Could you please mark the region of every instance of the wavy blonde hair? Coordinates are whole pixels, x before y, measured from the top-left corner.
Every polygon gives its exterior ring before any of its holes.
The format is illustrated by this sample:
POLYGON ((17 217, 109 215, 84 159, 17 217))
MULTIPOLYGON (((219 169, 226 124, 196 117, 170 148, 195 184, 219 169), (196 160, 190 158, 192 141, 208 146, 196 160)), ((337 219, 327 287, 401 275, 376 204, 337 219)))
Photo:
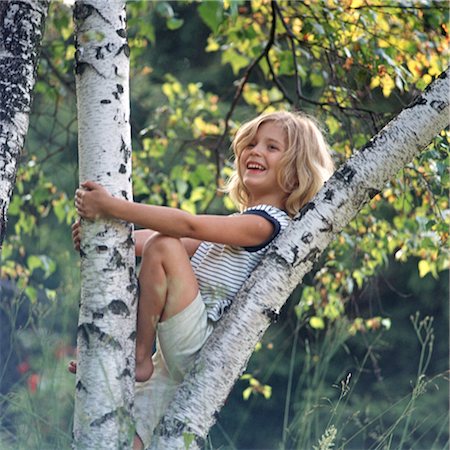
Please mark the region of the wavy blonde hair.
POLYGON ((239 159, 242 152, 254 138, 260 126, 267 122, 273 122, 280 126, 285 132, 287 146, 281 160, 280 170, 277 175, 278 183, 282 190, 286 193, 285 210, 292 217, 314 196, 334 171, 334 165, 329 151, 329 147, 316 120, 302 113, 296 113, 283 111, 261 115, 241 126, 234 137, 232 146, 235 157, 235 169, 227 184, 225 190, 233 201, 241 210, 248 207, 249 193, 242 181, 242 175, 239 171, 239 159))

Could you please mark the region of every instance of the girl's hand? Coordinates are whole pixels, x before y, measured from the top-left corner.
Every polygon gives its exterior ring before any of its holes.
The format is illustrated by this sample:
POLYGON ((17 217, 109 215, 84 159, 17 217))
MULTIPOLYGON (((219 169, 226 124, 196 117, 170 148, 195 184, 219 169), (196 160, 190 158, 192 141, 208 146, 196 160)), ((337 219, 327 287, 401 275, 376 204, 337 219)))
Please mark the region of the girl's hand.
POLYGON ((100 218, 108 218, 108 201, 113 198, 110 193, 102 186, 92 181, 87 181, 82 183, 80 188, 76 190, 75 199, 75 204, 78 214, 83 218, 92 220, 100 218))
POLYGON ((80 220, 78 219, 72 226, 72 237, 74 249, 77 251, 80 251, 81 239, 81 233, 80 220))

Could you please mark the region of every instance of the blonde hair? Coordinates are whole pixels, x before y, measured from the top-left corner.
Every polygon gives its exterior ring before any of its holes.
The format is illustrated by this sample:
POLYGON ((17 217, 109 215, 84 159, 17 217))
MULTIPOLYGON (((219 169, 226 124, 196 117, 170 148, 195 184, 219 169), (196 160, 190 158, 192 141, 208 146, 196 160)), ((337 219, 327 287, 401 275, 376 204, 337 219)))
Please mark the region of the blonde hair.
POLYGON ((235 157, 235 169, 227 184, 225 190, 233 201, 241 210, 249 206, 249 193, 242 181, 242 176, 239 172, 239 159, 242 152, 254 138, 260 126, 267 122, 273 122, 280 126, 285 133, 287 146, 281 160, 280 170, 277 175, 278 183, 282 190, 286 193, 285 210, 292 217, 315 195, 334 171, 334 165, 330 155, 329 148, 317 122, 312 118, 302 113, 296 113, 283 111, 261 115, 241 126, 234 137, 232 146, 235 157))

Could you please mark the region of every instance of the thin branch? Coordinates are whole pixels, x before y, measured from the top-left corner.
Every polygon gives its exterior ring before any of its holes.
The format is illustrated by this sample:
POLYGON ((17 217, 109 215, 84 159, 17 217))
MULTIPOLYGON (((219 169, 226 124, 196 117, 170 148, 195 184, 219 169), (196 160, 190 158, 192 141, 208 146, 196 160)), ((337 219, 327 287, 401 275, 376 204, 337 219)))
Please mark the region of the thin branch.
POLYGON ((302 89, 298 72, 297 59, 295 41, 295 35, 290 28, 284 19, 282 12, 278 4, 275 2, 274 6, 287 33, 291 46, 291 50, 293 58, 294 66, 294 70, 296 81, 296 90, 298 99, 301 99, 302 95, 302 89))
POLYGON ((218 187, 222 163, 221 158, 220 149, 226 136, 228 135, 229 129, 229 123, 233 113, 242 95, 244 88, 247 83, 251 73, 263 58, 268 55, 269 52, 275 41, 276 17, 274 5, 276 4, 276 0, 271 2, 272 8, 272 22, 269 39, 263 51, 247 68, 239 83, 237 91, 236 91, 230 108, 225 118, 225 126, 224 131, 220 137, 216 147, 214 149, 216 157, 216 167, 217 171, 216 176, 216 183, 218 187))

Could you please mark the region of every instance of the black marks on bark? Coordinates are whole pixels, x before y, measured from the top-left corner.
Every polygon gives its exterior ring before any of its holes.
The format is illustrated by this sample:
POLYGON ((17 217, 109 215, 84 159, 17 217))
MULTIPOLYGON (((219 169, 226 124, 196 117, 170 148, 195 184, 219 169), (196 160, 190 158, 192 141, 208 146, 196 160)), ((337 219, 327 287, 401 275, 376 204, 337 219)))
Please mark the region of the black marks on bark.
POLYGON ((108 260, 107 268, 102 270, 105 270, 103 271, 115 270, 121 267, 125 268, 126 266, 121 254, 120 253, 117 249, 114 249, 113 253, 109 261, 108 260))
POLYGON ((308 244, 312 242, 313 238, 313 236, 311 232, 304 232, 301 238, 302 242, 306 244, 308 244))
POLYGON ((386 144, 387 140, 387 138, 386 133, 382 131, 377 135, 375 136, 360 149, 359 153, 361 154, 367 151, 373 150, 373 147, 376 145, 382 146, 386 144))
POLYGON ((98 245, 97 247, 96 245, 96 250, 98 253, 107 251, 108 250, 108 246, 104 245, 98 245))
POLYGON ((320 227, 319 230, 321 232, 332 232, 333 230, 333 226, 331 222, 327 219, 325 217, 321 217, 321 220, 324 225, 321 229, 320 227))
POLYGON ((106 422, 113 419, 118 416, 124 416, 128 415, 126 410, 125 407, 120 407, 115 410, 107 413, 91 422, 90 425, 92 427, 98 427, 105 423, 106 422))
POLYGON ((95 338, 116 350, 122 350, 122 345, 115 338, 110 335, 103 332, 98 326, 93 323, 84 323, 78 327, 78 332, 80 337, 85 343, 89 349, 91 342, 91 338, 95 337, 95 338))
POLYGON ((379 189, 376 189, 372 188, 368 190, 368 194, 370 199, 372 199, 381 192, 379 189))
POLYGON ((440 112, 444 110, 448 105, 448 102, 447 102, 440 100, 434 100, 430 103, 430 107, 431 107, 438 112, 440 112))
POLYGON ((122 136, 121 138, 121 143, 120 152, 124 154, 125 165, 126 164, 127 164, 131 156, 131 149, 125 142, 122 136))
POLYGON ((125 368, 122 372, 117 378, 119 380, 128 377, 132 377, 131 371, 127 368, 125 368))
POLYGON ((116 56, 123 52, 127 58, 128 57, 130 56, 130 46, 129 48, 128 44, 123 44, 119 49, 116 54, 116 56))
POLYGON ((95 12, 106 22, 111 25, 111 22, 102 15, 97 8, 96 8, 91 5, 85 3, 77 2, 75 4, 73 15, 75 21, 80 21, 80 22, 85 20, 91 15, 95 12))
POLYGON ((108 43, 107 45, 101 46, 96 47, 96 53, 95 57, 97 60, 101 60, 105 58, 105 53, 110 53, 113 51, 114 47, 115 46, 111 43, 108 43))
POLYGON ((77 62, 77 58, 75 58, 76 62, 75 63, 75 73, 78 75, 82 75, 85 71, 89 64, 84 62, 77 62))
POLYGON ((126 166, 123 164, 121 164, 119 168, 119 173, 124 174, 126 173, 126 166))
POLYGON ((124 301, 120 300, 113 300, 107 307, 110 312, 115 315, 119 315, 127 317, 131 314, 128 307, 124 301))
POLYGON ((122 190, 121 193, 122 197, 127 200, 128 200, 128 195, 126 191, 124 190, 122 190))
POLYGON ((121 29, 116 30, 117 35, 122 38, 126 38, 127 36, 127 34, 126 29, 123 28, 121 29))
POLYGON ((102 319, 104 316, 105 315, 101 312, 94 312, 93 315, 93 319, 95 320, 102 319))
POLYGON ((106 172, 107 177, 108 176, 111 176, 111 172, 107 171, 109 172, 106 172))
POLYGON ((425 105, 428 103, 427 99, 426 99, 421 95, 416 98, 408 105, 403 109, 409 109, 419 105, 425 105))
POLYGON ((262 312, 269 320, 272 324, 277 322, 279 318, 279 314, 275 309, 269 308, 265 308, 262 312))
POLYGON ((320 249, 316 247, 313 247, 307 254, 304 258, 295 263, 295 260, 293 266, 295 267, 303 263, 305 263, 309 262, 313 263, 317 260, 321 253, 320 249))
POLYGON ((299 249, 297 245, 293 245, 295 246, 291 247, 291 251, 293 255, 293 259, 294 263, 296 261, 298 257, 299 249))
POLYGON ((128 339, 132 341, 135 341, 136 339, 136 331, 134 331, 129 335, 128 339))
MULTIPOLYGON (((129 233, 127 238, 124 243, 125 247, 128 248, 134 247, 134 241, 132 233, 129 233)), ((134 276, 134 271, 132 275, 134 276)))
POLYGON ((102 48, 102 46, 98 46, 97 48, 96 46, 96 54, 95 58, 98 60, 100 59, 104 59, 104 54, 102 48))
POLYGON ((75 20, 84 20, 92 14, 95 9, 92 5, 87 4, 79 2, 76 2, 74 7, 73 14, 75 20))
POLYGON ((192 438, 198 448, 204 448, 205 444, 205 440, 199 436, 186 424, 182 421, 174 417, 169 418, 163 417, 160 421, 158 426, 155 431, 155 434, 159 436, 178 437, 183 437, 192 438))
MULTIPOLYGON (((289 269, 291 265, 288 260, 278 253, 278 247, 274 244, 271 249, 266 253, 268 259, 272 260, 274 263, 279 265, 287 269, 289 269)), ((293 250, 294 252, 295 254, 295 250, 293 250)))
POLYGON ((48 2, 43 2, 38 7, 26 2, 15 3, 11 2, 0 2, 0 38, 2 54, 0 68, 0 78, 2 82, 0 86, 0 96, 2 100, 0 106, 0 121, 12 122, 17 112, 29 113, 32 101, 31 93, 35 82, 40 43, 42 37, 44 25, 44 11, 48 6, 48 2))
POLYGON ((316 205, 315 204, 314 202, 308 202, 307 204, 303 206, 304 207, 300 210, 299 215, 293 220, 300 220, 306 215, 308 211, 313 210, 314 210, 316 205))
POLYGON ((82 382, 79 380, 76 385, 76 390, 79 391, 83 391, 87 393, 88 391, 82 382))
POLYGON ((99 102, 102 104, 110 104, 111 102, 112 101, 108 99, 104 99, 99 102))
POLYGON ((342 181, 346 183, 350 183, 356 173, 356 171, 348 165, 346 163, 344 166, 337 171, 336 170, 335 176, 337 179, 342 181))
POLYGON ((325 191, 324 201, 330 202, 331 203, 335 194, 334 190, 332 189, 327 189, 326 193, 325 191))
POLYGON ((124 93, 124 90, 123 85, 119 84, 116 84, 116 90, 112 92, 113 97, 117 100, 120 100, 120 95, 124 93))

